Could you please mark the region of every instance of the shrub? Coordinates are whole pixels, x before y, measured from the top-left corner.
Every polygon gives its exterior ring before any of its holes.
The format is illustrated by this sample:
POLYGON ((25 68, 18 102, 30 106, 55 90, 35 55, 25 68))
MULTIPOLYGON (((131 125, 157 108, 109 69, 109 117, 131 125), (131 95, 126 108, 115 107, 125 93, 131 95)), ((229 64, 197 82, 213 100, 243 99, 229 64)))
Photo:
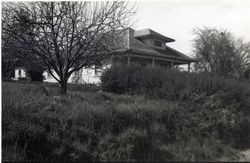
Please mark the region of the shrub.
POLYGON ((43 81, 45 77, 43 75, 43 71, 39 71, 29 70, 28 73, 31 80, 32 81, 38 81, 42 82, 43 81))
POLYGON ((131 65, 123 64, 115 64, 111 68, 104 72, 104 75, 101 76, 101 85, 103 90, 117 93, 122 93, 131 92, 137 83, 133 80, 133 75, 136 71, 140 69, 140 66, 132 64, 131 65))
POLYGON ((218 76, 214 74, 206 73, 198 73, 200 74, 181 72, 158 67, 153 68, 151 67, 141 67, 133 65, 115 65, 109 69, 103 74, 101 79, 102 83, 102 89, 105 91, 119 93, 139 94, 143 94, 147 96, 158 98, 164 98, 170 100, 180 100, 189 101, 191 96, 194 94, 204 94, 208 96, 215 94, 219 92, 225 92, 219 97, 226 103, 230 102, 233 103, 241 103, 244 107, 249 107, 250 87, 248 83, 244 82, 240 82, 235 80, 231 80, 218 76))

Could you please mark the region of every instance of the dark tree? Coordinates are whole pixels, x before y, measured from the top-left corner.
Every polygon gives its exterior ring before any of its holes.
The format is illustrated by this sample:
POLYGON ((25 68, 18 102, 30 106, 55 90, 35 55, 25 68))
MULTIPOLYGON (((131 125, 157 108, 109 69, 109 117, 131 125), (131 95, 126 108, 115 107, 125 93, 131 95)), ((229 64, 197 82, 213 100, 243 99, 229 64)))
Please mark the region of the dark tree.
POLYGON ((15 67, 18 63, 18 58, 17 60, 18 55, 16 55, 21 53, 18 49, 18 44, 11 36, 2 34, 2 74, 3 78, 7 78, 11 77, 11 74, 15 67))
POLYGON ((62 93, 66 93, 67 89, 67 82, 71 74, 75 71, 79 70, 84 67, 89 67, 106 59, 112 55, 112 52, 119 39, 117 31, 123 31, 121 29, 128 27, 130 18, 134 14, 133 7, 128 10, 128 3, 120 1, 114 1, 110 2, 41 2, 5 3, 3 6, 3 12, 6 16, 3 18, 2 22, 6 24, 3 29, 4 32, 12 34, 20 43, 27 45, 26 49, 37 55, 43 62, 46 66, 50 74, 60 83, 61 87, 62 93))
POLYGON ((195 57, 200 61, 197 63, 195 63, 195 67, 196 71, 206 71, 216 73, 220 75, 227 76, 232 76, 238 78, 242 77, 245 71, 250 64, 250 43, 245 43, 240 39, 236 39, 231 33, 226 30, 220 30, 212 28, 207 28, 201 29, 199 28, 194 30, 195 38, 193 43, 194 47, 194 51, 195 57))

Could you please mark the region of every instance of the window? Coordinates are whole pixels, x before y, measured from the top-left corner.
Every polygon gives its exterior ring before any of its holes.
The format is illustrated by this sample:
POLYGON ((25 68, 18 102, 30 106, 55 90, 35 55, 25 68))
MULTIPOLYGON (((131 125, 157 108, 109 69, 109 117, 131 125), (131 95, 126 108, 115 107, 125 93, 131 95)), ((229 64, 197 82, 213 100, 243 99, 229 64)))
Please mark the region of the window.
POLYGON ((80 71, 75 71, 74 74, 75 77, 80 77, 80 71))
POLYGON ((78 70, 74 72, 74 77, 81 78, 82 76, 82 70, 78 70))
POLYGON ((162 47, 162 42, 160 41, 154 41, 154 46, 161 47, 162 47))
POLYGON ((95 64, 95 74, 96 76, 100 76, 101 74, 102 69, 102 65, 99 63, 97 64, 95 64))
POLYGON ((21 76, 21 70, 18 70, 18 75, 21 76))

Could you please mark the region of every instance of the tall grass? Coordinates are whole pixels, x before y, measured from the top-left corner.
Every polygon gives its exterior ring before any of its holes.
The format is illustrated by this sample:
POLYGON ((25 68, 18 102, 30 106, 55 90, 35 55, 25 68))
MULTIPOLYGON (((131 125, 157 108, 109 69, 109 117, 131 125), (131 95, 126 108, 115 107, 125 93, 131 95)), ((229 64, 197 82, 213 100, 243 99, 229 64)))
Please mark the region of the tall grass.
MULTIPOLYGON (((194 161, 219 160, 222 156, 232 160, 238 159, 234 150, 217 135, 212 132, 216 132, 216 125, 221 118, 221 114, 226 116, 224 112, 216 112, 210 116, 208 108, 197 108, 189 104, 172 102, 162 99, 147 99, 142 96, 132 95, 116 95, 103 92, 87 91, 83 92, 70 90, 67 96, 60 96, 56 86, 46 85, 18 83, 11 83, 3 82, 2 131, 2 160, 7 161, 84 161, 165 161, 169 160, 180 161, 194 161), (214 130, 210 132, 211 126, 214 130)), ((242 128, 241 123, 236 123, 238 128, 242 128)), ((241 120, 248 127, 245 122, 246 119, 241 120)), ((245 118, 249 118, 244 115, 241 116, 245 118)), ((228 138, 234 140, 233 136, 228 138)))

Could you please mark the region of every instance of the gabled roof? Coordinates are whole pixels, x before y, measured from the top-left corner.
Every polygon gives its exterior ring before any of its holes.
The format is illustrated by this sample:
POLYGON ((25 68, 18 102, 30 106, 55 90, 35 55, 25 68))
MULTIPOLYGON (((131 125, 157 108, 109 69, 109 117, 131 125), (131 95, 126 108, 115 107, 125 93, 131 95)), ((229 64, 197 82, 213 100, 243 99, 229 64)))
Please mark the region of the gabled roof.
POLYGON ((165 36, 154 31, 150 29, 142 29, 144 30, 139 30, 135 31, 134 36, 135 38, 139 38, 152 37, 160 39, 167 42, 174 42, 175 40, 171 38, 165 36))
POLYGON ((178 61, 183 62, 195 62, 196 60, 191 58, 184 54, 168 46, 167 45, 165 49, 162 49, 154 48, 144 43, 137 38, 139 37, 135 37, 138 32, 131 28, 127 28, 125 34, 121 37, 123 37, 123 41, 116 46, 119 46, 119 51, 128 51, 136 53, 143 56, 144 55, 154 56, 157 57, 165 59, 178 61))

